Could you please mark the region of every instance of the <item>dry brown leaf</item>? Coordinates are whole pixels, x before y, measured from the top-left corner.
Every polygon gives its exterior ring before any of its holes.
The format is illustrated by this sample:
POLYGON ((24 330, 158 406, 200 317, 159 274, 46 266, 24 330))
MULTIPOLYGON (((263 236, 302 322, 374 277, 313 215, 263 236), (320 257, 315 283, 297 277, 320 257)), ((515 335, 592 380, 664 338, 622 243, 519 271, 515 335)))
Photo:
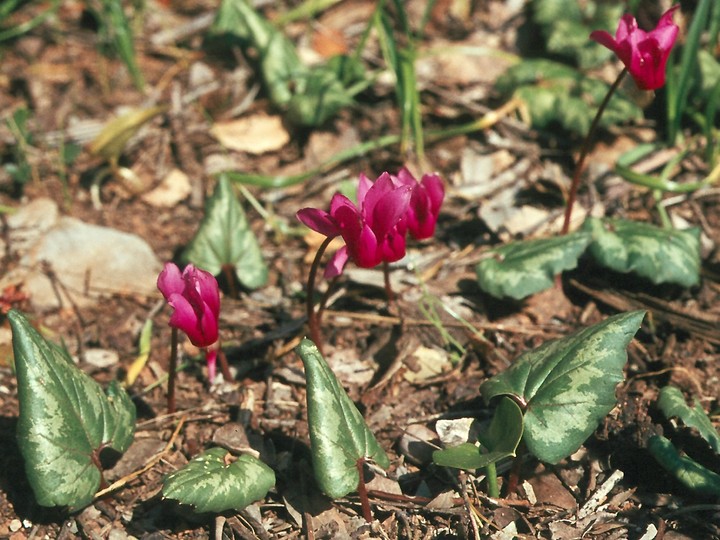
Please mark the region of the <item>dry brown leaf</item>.
POLYGON ((290 135, 283 125, 281 117, 277 115, 257 114, 234 120, 215 123, 210 131, 212 135, 225 147, 231 150, 245 152, 256 155, 279 150, 290 141, 290 135))

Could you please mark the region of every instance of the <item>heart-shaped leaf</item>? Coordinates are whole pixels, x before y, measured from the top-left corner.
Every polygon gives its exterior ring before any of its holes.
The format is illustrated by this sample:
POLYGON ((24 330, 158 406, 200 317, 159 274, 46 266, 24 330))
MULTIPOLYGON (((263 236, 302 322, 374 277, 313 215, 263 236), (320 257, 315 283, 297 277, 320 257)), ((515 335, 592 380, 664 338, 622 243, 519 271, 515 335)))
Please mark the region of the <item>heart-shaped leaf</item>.
POLYGON ((674 283, 686 287, 697 285, 699 281, 700 261, 700 232, 697 227, 684 230, 665 229, 645 223, 618 219, 600 219, 591 217, 586 220, 582 228, 592 234, 592 241, 589 247, 589 252, 600 264, 618 272, 634 272, 656 284, 665 283, 674 283))
POLYGON ((233 462, 227 450, 218 447, 209 450, 193 459, 184 467, 172 473, 165 478, 162 491, 165 498, 177 500, 184 504, 193 505, 199 513, 208 512, 219 513, 228 510, 240 510, 252 503, 263 498, 275 483, 275 475, 272 469, 251 455, 243 454, 233 462))
POLYGON ((720 475, 704 467, 689 457, 681 455, 669 440, 664 437, 656 435, 648 439, 648 449, 662 467, 672 474, 679 481, 688 488, 701 494, 718 497, 720 493, 720 475))
POLYGON ((263 286, 267 280, 267 268, 262 256, 259 244, 247 221, 244 210, 238 201, 228 178, 224 174, 219 176, 213 195, 206 201, 205 216, 195 236, 183 253, 183 259, 215 275, 220 275, 223 266, 229 265, 233 267, 241 284, 251 289, 263 286))
POLYGON ((479 286, 486 292, 498 298, 507 297, 521 299, 552 286, 554 277, 562 271, 575 268, 579 258, 591 240, 590 234, 579 232, 557 237, 520 241, 507 244, 489 251, 488 257, 480 262, 476 269, 479 286))
POLYGON ((508 369, 485 382, 480 389, 486 401, 500 395, 509 395, 525 406, 524 425, 524 440, 530 452, 543 461, 556 463, 576 450, 596 428, 599 422, 616 405, 615 386, 623 380, 623 367, 627 358, 626 347, 639 328, 645 313, 643 310, 613 316, 598 324, 574 333, 564 338, 549 342, 520 356, 508 369))
POLYGON ((342 497, 357 489, 360 478, 357 466, 358 460, 362 458, 372 459, 383 468, 389 467, 389 459, 367 426, 361 414, 346 393, 312 341, 305 338, 295 350, 303 361, 307 385, 307 398, 308 418, 314 474, 317 482, 322 491, 332 498, 342 497))
POLYGON ((688 427, 697 429, 699 433, 709 444, 716 453, 720 453, 720 436, 707 415, 699 403, 695 403, 693 409, 688 406, 682 393, 678 388, 671 386, 667 386, 661 389, 658 401, 658 405, 666 418, 677 417, 688 427))
POLYGON ((500 401, 488 429, 480 432, 481 447, 469 443, 433 452, 433 461, 439 465, 465 469, 473 469, 482 468, 508 457, 514 457, 523 433, 523 416, 520 408, 511 398, 503 397, 500 401))
POLYGON ((135 408, 126 392, 115 382, 111 383, 106 396, 98 384, 74 365, 66 350, 45 340, 18 311, 11 310, 8 315, 11 324, 20 411, 17 429, 18 445, 24 459, 27 476, 38 503, 43 506, 67 506, 78 508, 90 503, 100 484, 99 454, 102 449, 109 447, 121 453, 127 449, 132 441, 135 422, 135 408))

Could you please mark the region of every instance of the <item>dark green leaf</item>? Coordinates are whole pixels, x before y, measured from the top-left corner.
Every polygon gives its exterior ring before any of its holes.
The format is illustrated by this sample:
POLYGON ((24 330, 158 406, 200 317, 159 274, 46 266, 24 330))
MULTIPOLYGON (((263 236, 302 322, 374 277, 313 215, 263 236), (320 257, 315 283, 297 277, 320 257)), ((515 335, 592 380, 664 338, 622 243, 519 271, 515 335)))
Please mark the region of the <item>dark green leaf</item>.
POLYGON ((465 469, 483 468, 490 464, 508 457, 514 457, 523 433, 523 416, 519 406, 511 399, 507 397, 502 397, 488 429, 480 432, 481 447, 469 443, 433 452, 433 461, 439 465, 465 469))
POLYGON ((623 7, 620 3, 597 2, 588 2, 580 3, 575 0, 535 0, 532 4, 533 20, 541 26, 546 42, 547 51, 575 61, 580 67, 586 68, 595 66, 611 57, 612 52, 587 38, 592 30, 606 30, 614 33, 618 21, 623 12, 623 7))
POLYGON ((214 35, 229 36, 235 44, 245 49, 253 49, 258 56, 258 68, 273 104, 287 110, 289 120, 299 125, 315 127, 321 125, 343 108, 353 103, 353 96, 367 86, 361 64, 346 57, 339 57, 324 64, 309 68, 302 63, 293 44, 283 33, 264 18, 245 0, 222 0, 213 29, 214 35))
POLYGON ((390 466, 387 455, 368 428, 362 416, 346 393, 312 341, 305 338, 295 350, 303 361, 307 385, 307 398, 308 418, 314 474, 319 487, 324 493, 333 498, 342 497, 357 489, 360 478, 357 466, 358 460, 362 458, 372 459, 383 468, 390 466))
POLYGON ((680 482, 690 489, 704 495, 720 496, 720 475, 709 470, 687 456, 682 456, 669 440, 661 436, 655 435, 648 440, 648 449, 658 462, 680 482))
POLYGON ((106 396, 98 384, 75 366, 65 350, 45 340, 18 311, 11 310, 8 316, 12 328, 15 365, 17 375, 20 410, 17 430, 18 444, 25 461, 26 472, 38 503, 43 506, 68 506, 78 508, 90 503, 101 482, 101 472, 96 465, 100 450, 108 446, 121 453, 127 449, 132 441, 135 422, 135 408, 124 390, 116 382, 111 383, 106 396))
POLYGON ((360 63, 347 56, 336 56, 324 64, 319 65, 298 76, 295 81, 293 95, 287 105, 287 117, 290 122, 299 125, 316 127, 321 125, 337 114, 339 110, 350 105, 354 102, 354 95, 367 87, 370 81, 363 81, 364 71, 360 63), (356 86, 350 88, 351 83, 356 86))
POLYGON ((709 444, 716 453, 720 453, 720 436, 711 421, 702 408, 699 403, 695 403, 692 409, 686 404, 685 399, 681 391, 675 387, 671 386, 666 386, 661 389, 658 401, 658 405, 666 418, 677 417, 688 427, 697 429, 699 433, 709 444))
POLYGON ((184 467, 167 476, 163 483, 163 496, 195 507, 198 512, 208 512, 219 513, 228 510, 240 510, 252 503, 263 498, 275 483, 275 475, 272 469, 251 455, 243 454, 236 461, 225 460, 231 456, 224 448, 213 448, 194 458, 184 467))
POLYGON ((556 463, 576 450, 596 428, 599 422, 616 404, 615 388, 623 379, 623 367, 626 361, 626 348, 642 322, 645 311, 636 311, 613 316, 598 324, 574 333, 564 338, 546 343, 516 359, 508 369, 485 382, 481 387, 481 392, 486 401, 501 395, 512 396, 525 406, 524 427, 524 440, 530 452, 543 461, 556 463))
POLYGON ((219 176, 213 195, 206 202, 205 215, 196 234, 182 255, 183 259, 215 275, 220 274, 224 265, 232 266, 241 284, 248 288, 253 289, 264 285, 267 280, 267 268, 262 256, 259 244, 247 221, 244 210, 238 201, 231 184, 225 174, 219 176))
POLYGON ((646 223, 617 219, 602 219, 590 217, 584 222, 582 229, 592 234, 592 242, 589 247, 590 254, 602 265, 619 272, 633 272, 655 283, 673 283, 688 287, 698 285, 700 266, 700 232, 698 228, 680 230, 660 228, 646 223))
POLYGON ((554 277, 562 271, 575 268, 578 260, 590 241, 590 235, 582 232, 555 237, 515 242, 490 250, 487 257, 478 264, 476 270, 480 288, 498 298, 507 296, 516 299, 521 299, 552 286, 554 277))
POLYGON ((222 0, 212 31, 215 35, 231 36, 236 45, 245 48, 253 48, 259 56, 259 69, 264 83, 274 104, 282 106, 287 104, 292 96, 291 84, 297 75, 305 72, 305 68, 299 58, 292 43, 276 28, 256 11, 252 7, 246 0, 222 0))
MULTIPOLYGON (((540 59, 522 61, 509 68, 496 82, 496 86, 500 92, 508 96, 514 95, 526 104, 530 113, 533 126, 541 129, 551 127, 554 122, 566 129, 580 135, 586 134, 598 107, 609 90, 609 86, 601 80, 588 78, 572 67, 549 60, 540 59)), ((600 125, 607 126, 642 118, 642 109, 624 96, 622 92, 617 92, 611 99, 601 119, 600 125)))

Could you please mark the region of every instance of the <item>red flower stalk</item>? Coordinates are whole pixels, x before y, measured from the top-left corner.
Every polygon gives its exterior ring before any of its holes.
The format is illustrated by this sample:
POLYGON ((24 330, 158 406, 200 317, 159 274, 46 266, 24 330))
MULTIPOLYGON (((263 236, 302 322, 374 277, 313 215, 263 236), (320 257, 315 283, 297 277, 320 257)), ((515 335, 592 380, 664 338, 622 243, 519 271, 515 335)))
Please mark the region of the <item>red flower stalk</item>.
POLYGON ((624 14, 620 21, 614 39, 607 31, 594 31, 590 34, 590 38, 613 51, 624 64, 640 89, 647 90, 654 90, 664 86, 666 77, 665 73, 667 61, 671 50, 676 40, 679 28, 673 21, 673 14, 680 7, 677 3, 663 14, 654 30, 646 32, 638 28, 636 19, 630 14, 624 14))
POLYGON ((211 347, 219 340, 218 324, 220 305, 220 299, 218 283, 213 275, 190 264, 181 273, 178 267, 173 263, 168 262, 160 274, 157 283, 158 288, 174 311, 169 321, 169 325, 184 332, 195 346, 205 348, 209 380, 214 381, 216 370, 217 347, 211 347))

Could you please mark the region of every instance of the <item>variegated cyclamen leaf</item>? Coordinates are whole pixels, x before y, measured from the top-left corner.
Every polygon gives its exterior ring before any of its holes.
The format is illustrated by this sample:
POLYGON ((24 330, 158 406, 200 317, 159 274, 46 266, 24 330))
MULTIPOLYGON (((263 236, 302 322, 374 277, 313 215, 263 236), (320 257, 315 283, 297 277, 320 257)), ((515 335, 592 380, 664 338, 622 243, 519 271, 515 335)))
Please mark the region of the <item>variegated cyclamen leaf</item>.
POLYGON ((518 357, 508 369, 485 382, 481 387, 481 392, 486 401, 501 395, 511 396, 525 407, 523 438, 530 452, 542 461, 556 463, 574 452, 596 428, 599 422, 616 404, 615 388, 623 379, 623 368, 627 358, 626 348, 639 328, 645 313, 643 310, 613 316, 600 323, 576 332, 564 338, 549 342, 518 357))
POLYGON ((212 196, 208 199, 205 208, 205 215, 196 234, 182 255, 183 260, 192 264, 217 276, 225 265, 233 267, 240 283, 247 288, 253 289, 263 286, 267 280, 267 267, 264 261, 258 241, 249 225, 244 211, 237 199, 229 179, 224 174, 219 176, 217 184, 212 196))
POLYGON ((699 433, 708 443, 715 452, 720 454, 720 436, 709 418, 699 403, 696 402, 692 408, 688 406, 682 393, 679 389, 673 386, 666 386, 661 389, 658 401, 658 406, 666 418, 677 417, 688 427, 697 429, 699 433))
POLYGON ((589 247, 590 254, 602 265, 615 271, 624 273, 633 272, 655 284, 666 283, 673 283, 686 287, 697 285, 699 281, 700 263, 700 231, 697 227, 681 230, 659 228, 650 224, 628 220, 590 217, 584 222, 582 229, 592 234, 592 241, 589 247))
POLYGON ((163 482, 163 496, 195 507, 198 512, 208 512, 219 513, 228 510, 240 510, 252 503, 263 498, 275 483, 275 475, 272 469, 255 457, 245 454, 233 461, 226 449, 213 448, 194 458, 184 467, 168 475, 163 482))
POLYGON ((688 456, 681 455, 669 440, 656 434, 648 439, 648 450, 658 462, 680 482, 688 488, 700 494, 716 497, 720 496, 720 475, 706 468, 688 456))
POLYGON ((346 393, 312 341, 305 338, 295 350, 304 363, 307 388, 307 400, 309 431, 314 475, 321 490, 332 498, 342 497, 357 489, 360 478, 357 466, 358 460, 362 458, 372 459, 383 468, 389 467, 389 459, 367 426, 361 414, 346 393))
POLYGON ((135 423, 135 408, 126 392, 115 382, 111 383, 106 395, 97 383, 74 365, 66 350, 45 340, 18 311, 11 310, 8 316, 11 325, 20 410, 17 429, 18 446, 25 462, 26 473, 38 503, 43 506, 65 506, 79 508, 91 502, 101 482, 101 472, 96 464, 101 450, 107 446, 121 453, 127 449, 132 441, 135 423))
POLYGON ((571 234, 555 237, 521 241, 510 243, 488 251, 488 256, 477 265, 476 271, 479 285, 482 290, 498 298, 507 297, 521 299, 552 286, 554 277, 561 272, 575 268, 578 260, 590 242, 590 235, 581 231, 571 234))

